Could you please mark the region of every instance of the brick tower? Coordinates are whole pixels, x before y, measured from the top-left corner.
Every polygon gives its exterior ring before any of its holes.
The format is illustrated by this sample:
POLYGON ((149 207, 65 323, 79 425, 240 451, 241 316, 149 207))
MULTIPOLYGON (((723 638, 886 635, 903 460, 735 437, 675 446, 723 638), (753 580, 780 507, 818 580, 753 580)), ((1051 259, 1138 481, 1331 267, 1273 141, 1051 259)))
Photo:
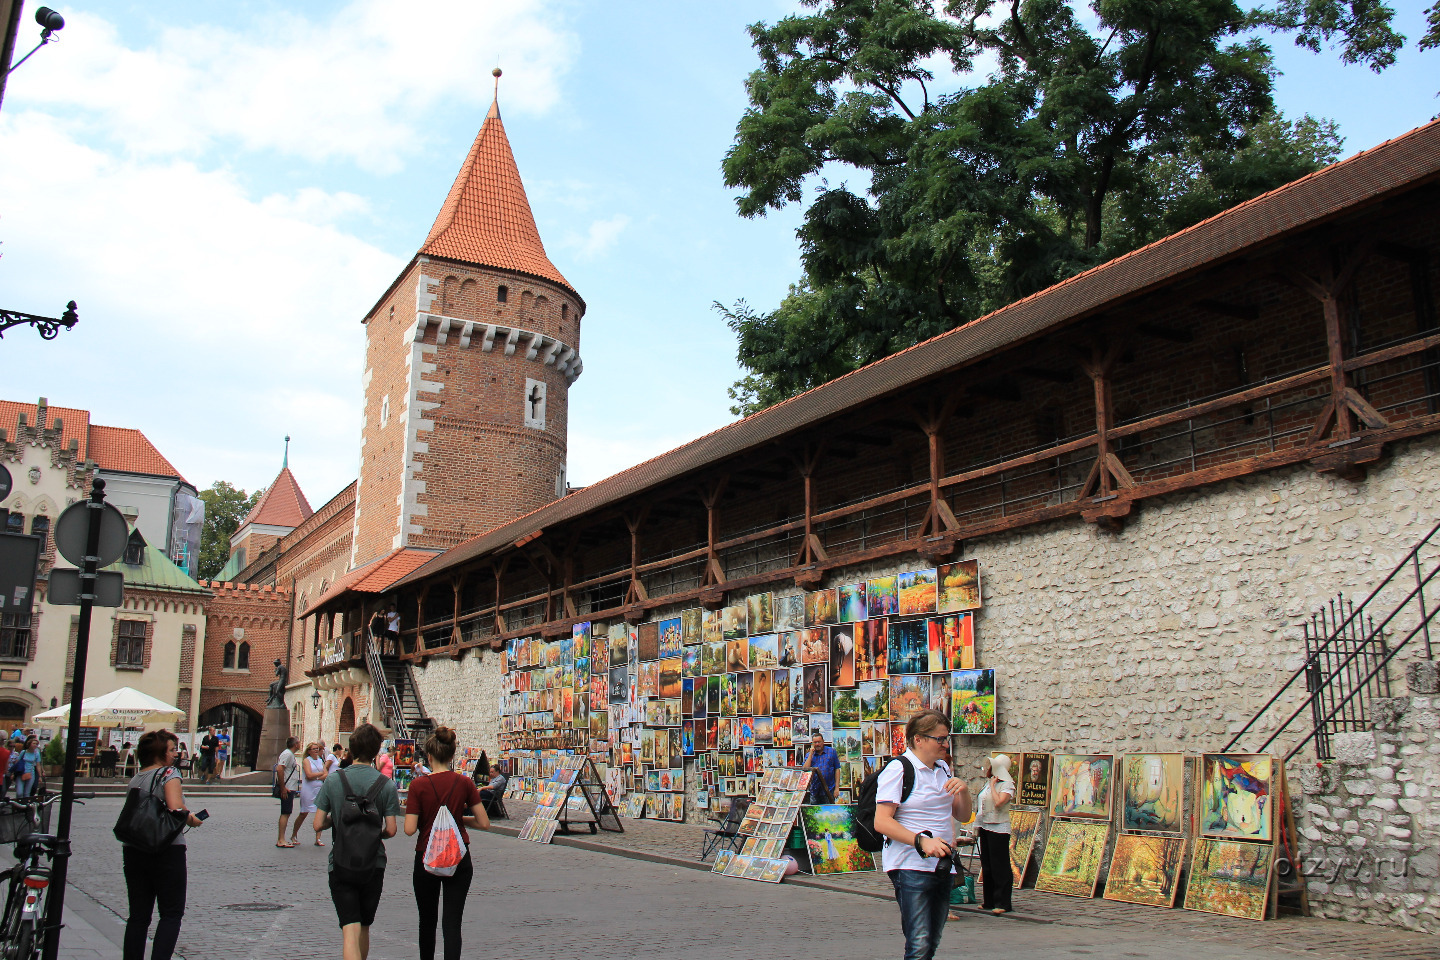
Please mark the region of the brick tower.
POLYGON ((352 568, 399 547, 446 548, 539 507, 565 493, 568 387, 580 374, 579 328, 585 302, 546 256, 500 116, 497 95, 423 246, 365 319, 367 348, 363 381, 363 424, 351 564, 352 568))

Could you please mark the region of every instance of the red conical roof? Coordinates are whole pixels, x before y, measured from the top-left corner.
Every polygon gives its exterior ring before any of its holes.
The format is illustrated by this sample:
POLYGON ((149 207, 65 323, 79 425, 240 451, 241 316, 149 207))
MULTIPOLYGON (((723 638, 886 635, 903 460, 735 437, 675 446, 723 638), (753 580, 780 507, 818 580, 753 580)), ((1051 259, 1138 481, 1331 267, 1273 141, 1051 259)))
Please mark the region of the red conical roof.
POLYGON ((298 526, 314 512, 287 465, 267 489, 242 523, 240 527, 253 523, 293 528, 298 526))
POLYGON ((576 291, 547 258, 499 113, 498 100, 493 103, 419 254, 511 270, 554 282, 576 291))

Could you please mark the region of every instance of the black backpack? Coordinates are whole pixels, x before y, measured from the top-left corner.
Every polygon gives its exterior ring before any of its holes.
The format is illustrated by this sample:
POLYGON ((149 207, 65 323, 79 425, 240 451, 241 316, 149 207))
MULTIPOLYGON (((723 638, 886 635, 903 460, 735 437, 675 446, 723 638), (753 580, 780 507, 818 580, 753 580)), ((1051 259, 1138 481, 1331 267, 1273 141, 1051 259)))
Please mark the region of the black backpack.
POLYGON ((888 763, 897 760, 903 765, 901 803, 907 800, 913 789, 915 777, 914 767, 906 757, 902 756, 887 761, 879 769, 865 777, 860 783, 854 808, 854 833, 861 849, 873 853, 882 850, 887 838, 875 829, 876 797, 879 779, 888 763))
POLYGON ((379 797, 390 781, 380 774, 365 795, 358 795, 353 792, 343 769, 338 771, 345 798, 334 818, 332 875, 341 882, 352 884, 362 884, 369 881, 378 867, 378 860, 382 849, 384 818, 379 805, 379 797))

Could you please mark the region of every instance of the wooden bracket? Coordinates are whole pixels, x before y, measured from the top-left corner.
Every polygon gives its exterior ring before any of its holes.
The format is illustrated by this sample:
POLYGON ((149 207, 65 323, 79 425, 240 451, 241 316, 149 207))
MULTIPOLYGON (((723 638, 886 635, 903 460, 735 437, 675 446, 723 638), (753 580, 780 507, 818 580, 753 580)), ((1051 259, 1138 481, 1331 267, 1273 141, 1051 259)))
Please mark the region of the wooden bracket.
MULTIPOLYGON (((706 560, 702 574, 701 587, 707 587, 724 583, 726 578, 716 550, 716 544, 718 540, 718 504, 729 482, 729 474, 722 474, 718 479, 701 490, 700 496, 707 513, 706 521, 707 533, 706 560)), ((723 599, 723 589, 721 595, 723 599)))
MULTIPOLYGON (((631 552, 630 581, 624 600, 625 604, 638 604, 650 600, 639 574, 639 531, 649 513, 650 505, 646 504, 633 514, 626 513, 624 521, 631 534, 631 552)), ((629 615, 627 610, 627 620, 629 615)))
POLYGON ((813 447, 807 445, 797 464, 803 480, 804 490, 804 531, 800 550, 792 564, 797 567, 807 567, 828 559, 820 539, 813 529, 814 503, 814 476, 825 451, 826 442, 823 441, 813 447))

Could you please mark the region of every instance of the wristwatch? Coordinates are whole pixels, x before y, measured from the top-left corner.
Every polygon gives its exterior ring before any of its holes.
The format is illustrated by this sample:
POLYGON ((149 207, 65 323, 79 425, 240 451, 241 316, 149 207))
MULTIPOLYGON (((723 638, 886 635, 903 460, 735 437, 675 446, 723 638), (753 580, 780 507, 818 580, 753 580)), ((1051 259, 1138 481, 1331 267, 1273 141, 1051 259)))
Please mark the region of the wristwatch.
POLYGON ((914 838, 913 845, 917 853, 923 858, 929 857, 923 850, 921 846, 921 837, 933 838, 931 831, 925 830, 917 833, 914 838))

